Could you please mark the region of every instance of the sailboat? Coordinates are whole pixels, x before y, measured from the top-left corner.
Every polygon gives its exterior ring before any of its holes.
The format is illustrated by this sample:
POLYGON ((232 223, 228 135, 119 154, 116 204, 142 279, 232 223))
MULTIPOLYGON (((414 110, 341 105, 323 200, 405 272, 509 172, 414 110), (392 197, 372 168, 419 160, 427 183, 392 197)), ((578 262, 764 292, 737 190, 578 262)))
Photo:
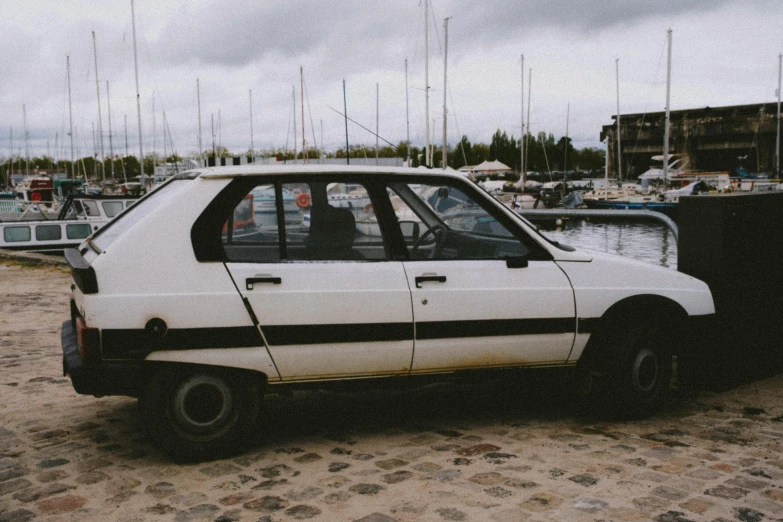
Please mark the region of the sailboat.
MULTIPOLYGON (((606 189, 583 195, 583 203, 590 209, 622 209, 639 210, 643 209, 661 212, 673 219, 677 217, 678 200, 681 193, 673 200, 668 199, 665 192, 643 194, 640 187, 625 185, 621 190, 610 192, 606 189)), ((651 168, 647 173, 655 173, 655 178, 661 179, 663 187, 666 187, 667 180, 671 178, 670 167, 674 167, 679 163, 679 159, 670 164, 669 143, 670 109, 671 50, 672 46, 672 32, 670 28, 667 32, 667 66, 666 99, 663 148, 664 152, 660 159, 662 163, 662 169, 651 168)), ((618 132, 620 119, 619 108, 619 94, 618 97, 618 132)), ((643 183, 648 182, 653 176, 643 179, 643 183)))

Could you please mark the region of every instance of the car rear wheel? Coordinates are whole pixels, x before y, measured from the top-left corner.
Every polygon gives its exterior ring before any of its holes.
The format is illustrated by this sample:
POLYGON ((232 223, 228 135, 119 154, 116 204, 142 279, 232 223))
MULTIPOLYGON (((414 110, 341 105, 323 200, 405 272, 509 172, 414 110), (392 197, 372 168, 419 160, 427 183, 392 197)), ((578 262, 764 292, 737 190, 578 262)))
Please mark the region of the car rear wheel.
POLYGON ((142 403, 146 420, 151 433, 164 450, 173 457, 187 460, 219 457, 234 452, 249 442, 258 423, 261 398, 260 386, 250 375, 226 370, 214 370, 195 369, 188 371, 159 371, 149 384, 146 395, 142 403))

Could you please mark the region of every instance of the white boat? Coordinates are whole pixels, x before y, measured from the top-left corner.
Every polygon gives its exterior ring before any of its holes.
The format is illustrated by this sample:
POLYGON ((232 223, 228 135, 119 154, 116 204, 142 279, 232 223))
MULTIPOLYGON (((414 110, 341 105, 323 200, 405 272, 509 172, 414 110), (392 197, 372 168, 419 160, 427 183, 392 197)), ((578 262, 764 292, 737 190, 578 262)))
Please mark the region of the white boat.
POLYGON ((67 199, 55 219, 49 219, 40 213, 33 219, 19 219, 0 222, 0 249, 45 253, 60 253, 67 248, 75 248, 87 237, 110 221, 135 202, 136 198, 101 196, 74 196, 67 199))
POLYGON ((498 194, 492 194, 496 199, 509 208, 513 210, 526 209, 535 209, 536 198, 529 194, 519 193, 503 192, 498 194))
MULTIPOLYGON (((253 200, 253 209, 256 226, 274 226, 277 222, 277 210, 275 204, 275 190, 273 185, 258 186, 252 190, 253 200)), ((283 189, 284 210, 287 224, 300 224, 302 219, 301 209, 296 202, 296 195, 289 190, 283 189)))

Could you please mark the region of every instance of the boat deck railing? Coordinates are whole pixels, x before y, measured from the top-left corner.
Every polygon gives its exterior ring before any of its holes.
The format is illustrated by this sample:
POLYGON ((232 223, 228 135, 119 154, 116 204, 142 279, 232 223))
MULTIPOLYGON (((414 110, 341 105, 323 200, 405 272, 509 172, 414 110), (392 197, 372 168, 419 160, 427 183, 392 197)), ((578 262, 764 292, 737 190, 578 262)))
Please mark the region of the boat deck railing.
POLYGON ((678 241, 678 236, 679 230, 677 224, 670 218, 662 213, 648 210, 613 210, 591 209, 519 209, 514 212, 528 219, 543 218, 555 219, 564 217, 584 219, 585 218, 596 218, 618 220, 650 220, 657 221, 666 225, 673 234, 675 241, 678 241))
POLYGON ((5 213, 18 212, 18 207, 17 202, 14 198, 14 200, 0 200, 0 213, 5 213))

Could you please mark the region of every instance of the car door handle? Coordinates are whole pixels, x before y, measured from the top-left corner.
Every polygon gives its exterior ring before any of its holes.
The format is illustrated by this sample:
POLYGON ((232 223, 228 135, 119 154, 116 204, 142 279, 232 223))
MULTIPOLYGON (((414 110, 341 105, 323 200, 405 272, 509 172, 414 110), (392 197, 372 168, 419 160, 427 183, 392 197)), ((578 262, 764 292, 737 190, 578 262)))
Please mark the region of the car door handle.
POLYGON ((253 290, 253 284, 258 283, 281 284, 282 281, 280 277, 252 277, 246 279, 246 290, 253 290))
POLYGON ((421 284, 428 281, 444 283, 447 280, 446 276, 432 275, 434 276, 419 276, 415 277, 415 284, 416 288, 422 288, 421 284))

